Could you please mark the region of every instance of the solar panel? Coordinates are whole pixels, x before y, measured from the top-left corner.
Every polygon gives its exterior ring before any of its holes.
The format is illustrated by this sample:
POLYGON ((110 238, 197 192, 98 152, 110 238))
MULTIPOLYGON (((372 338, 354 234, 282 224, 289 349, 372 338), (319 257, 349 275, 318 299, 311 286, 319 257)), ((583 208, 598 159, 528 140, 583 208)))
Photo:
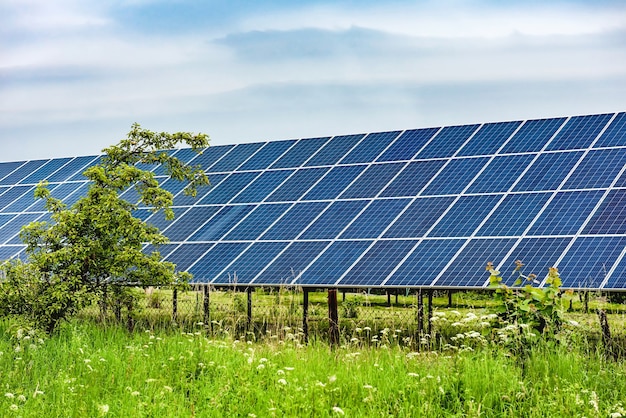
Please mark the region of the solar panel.
MULTIPOLYGON (((196 197, 184 195, 184 185, 168 178, 162 166, 148 166, 174 198, 174 221, 141 207, 134 214, 163 230, 172 243, 158 247, 162 257, 194 275, 194 282, 221 285, 282 285, 358 287, 483 288, 489 284, 484 265, 491 261, 511 284, 516 277, 507 275, 519 258, 526 264, 526 273, 534 272, 544 280, 549 266, 559 267, 566 288, 626 290, 626 112, 606 114, 415 129, 315 138, 306 138, 210 147, 199 156, 188 148, 168 151, 185 162, 202 165, 212 184, 199 190, 196 197)), ((18 238, 21 226, 35 220, 50 220, 42 201, 34 201, 33 190, 38 181, 47 180, 52 195, 70 205, 86 194, 88 184, 81 173, 102 156, 66 158, 0 163, 0 260, 22 257, 24 247, 18 238)), ((122 196, 135 203, 139 197, 131 188, 122 196)), ((148 246, 143 251, 150 252, 156 247, 148 246)))

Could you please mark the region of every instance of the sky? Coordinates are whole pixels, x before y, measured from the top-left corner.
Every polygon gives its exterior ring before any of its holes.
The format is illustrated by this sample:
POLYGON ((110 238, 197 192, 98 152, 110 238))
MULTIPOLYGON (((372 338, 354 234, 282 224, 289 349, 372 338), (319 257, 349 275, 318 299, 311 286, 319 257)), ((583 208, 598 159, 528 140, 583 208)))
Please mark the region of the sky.
POLYGON ((94 154, 124 138, 134 121, 153 131, 187 131, 208 133, 214 145, 487 122, 626 111, 626 1, 575 1, 435 0, 431 1, 181 0, 0 0, 0 162, 94 154))

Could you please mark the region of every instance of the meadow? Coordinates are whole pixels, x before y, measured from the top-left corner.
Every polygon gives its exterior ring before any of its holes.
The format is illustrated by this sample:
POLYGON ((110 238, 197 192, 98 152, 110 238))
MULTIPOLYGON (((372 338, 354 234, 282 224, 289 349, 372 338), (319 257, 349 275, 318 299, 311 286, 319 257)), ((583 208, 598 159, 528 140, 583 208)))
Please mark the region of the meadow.
MULTIPOLYGON (((130 333, 124 324, 105 324, 87 316, 63 323, 53 336, 45 336, 12 318, 0 321, 0 383, 4 392, 0 400, 0 416, 14 417, 272 417, 340 416, 461 417, 618 417, 626 415, 626 362, 609 359, 593 336, 597 321, 594 314, 570 313, 558 339, 541 340, 528 329, 496 329, 494 315, 481 305, 488 305, 489 297, 467 297, 475 307, 461 307, 461 299, 451 308, 437 305, 432 323, 434 333, 447 336, 436 346, 430 341, 429 349, 410 340, 415 336, 405 329, 385 327, 371 328, 357 318, 345 319, 341 345, 331 348, 323 338, 312 338, 306 345, 300 329, 285 325, 280 330, 268 329, 261 340, 255 332, 238 332, 217 320, 209 324, 201 322, 154 327, 145 322, 130 333), (527 343, 519 345, 518 336, 524 335, 527 343)), ((358 306, 362 318, 366 308, 375 311, 396 311, 401 307, 385 307, 385 299, 379 304, 371 299, 371 307, 358 306)), ((615 313, 610 319, 615 331, 623 329, 623 313, 615 313)))

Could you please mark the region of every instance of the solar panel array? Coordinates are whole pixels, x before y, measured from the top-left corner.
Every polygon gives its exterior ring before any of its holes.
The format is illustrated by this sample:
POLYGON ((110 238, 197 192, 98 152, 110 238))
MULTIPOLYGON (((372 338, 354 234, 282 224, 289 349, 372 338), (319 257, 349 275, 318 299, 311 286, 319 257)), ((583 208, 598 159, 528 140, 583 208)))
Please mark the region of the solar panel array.
MULTIPOLYGON (((164 258, 177 264, 179 269, 193 273, 195 282, 219 285, 296 285, 316 287, 348 287, 481 288, 487 286, 486 262, 491 261, 504 273, 513 270, 515 260, 520 259, 528 266, 526 272, 534 272, 544 280, 549 266, 558 266, 565 287, 615 290, 626 289, 626 113, 619 113, 457 126, 294 140, 273 141, 211 147, 198 156, 189 149, 175 150, 175 157, 205 167, 213 186, 201 189, 195 199, 182 194, 182 184, 162 176, 163 186, 174 194, 176 220, 170 222, 140 206, 136 215, 161 228, 172 242, 159 248, 164 258)), ((22 224, 48 218, 41 201, 33 201, 34 184, 46 178, 50 183, 53 195, 71 204, 84 194, 88 185, 80 174, 99 156, 0 163, 0 260, 21 256, 24 248, 17 236, 22 224)), ((131 189, 123 196, 134 203, 139 198, 131 189)), ((165 173, 156 166, 155 173, 161 176, 165 173)), ((504 277, 509 285, 515 279, 504 277)))

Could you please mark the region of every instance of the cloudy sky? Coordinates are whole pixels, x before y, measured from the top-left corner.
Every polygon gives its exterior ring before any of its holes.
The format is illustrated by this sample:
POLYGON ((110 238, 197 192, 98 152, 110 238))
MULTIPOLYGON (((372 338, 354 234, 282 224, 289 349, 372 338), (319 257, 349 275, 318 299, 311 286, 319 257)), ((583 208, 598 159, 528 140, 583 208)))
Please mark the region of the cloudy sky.
POLYGON ((507 120, 622 111, 626 110, 626 3, 622 1, 460 1, 436 0, 428 1, 162 0, 0 0, 0 161, 93 154, 123 138, 134 121, 151 130, 206 132, 214 145, 221 144, 507 120))

